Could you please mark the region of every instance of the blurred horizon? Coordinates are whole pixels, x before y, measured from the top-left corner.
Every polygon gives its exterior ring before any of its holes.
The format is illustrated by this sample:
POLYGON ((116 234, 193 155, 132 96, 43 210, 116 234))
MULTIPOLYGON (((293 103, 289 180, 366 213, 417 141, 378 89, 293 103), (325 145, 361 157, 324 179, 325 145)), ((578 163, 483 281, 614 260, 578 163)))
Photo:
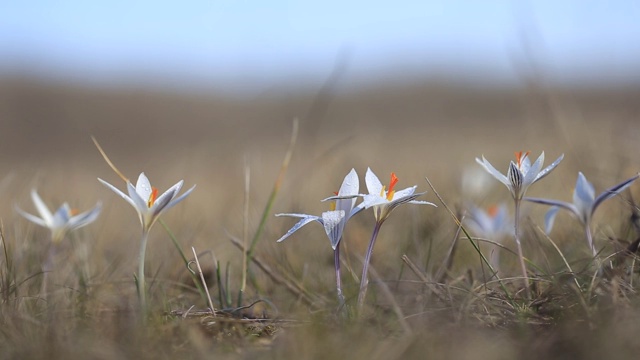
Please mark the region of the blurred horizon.
POLYGON ((130 86, 183 91, 215 90, 222 93, 251 95, 291 88, 316 88, 339 69, 341 89, 367 88, 380 82, 456 84, 475 86, 511 87, 525 85, 533 79, 547 85, 563 87, 619 87, 640 85, 640 76, 636 71, 640 56, 640 4, 630 1, 601 2, 569 0, 560 3, 551 1, 527 2, 501 0, 473 3, 454 1, 445 3, 408 1, 382 6, 361 1, 342 3, 330 1, 319 4, 275 1, 265 7, 256 2, 221 1, 217 2, 193 1, 178 6, 144 0, 133 3, 120 1, 86 3, 74 0, 52 2, 8 2, 0 5, 0 78, 22 77, 74 84, 104 87, 130 86))

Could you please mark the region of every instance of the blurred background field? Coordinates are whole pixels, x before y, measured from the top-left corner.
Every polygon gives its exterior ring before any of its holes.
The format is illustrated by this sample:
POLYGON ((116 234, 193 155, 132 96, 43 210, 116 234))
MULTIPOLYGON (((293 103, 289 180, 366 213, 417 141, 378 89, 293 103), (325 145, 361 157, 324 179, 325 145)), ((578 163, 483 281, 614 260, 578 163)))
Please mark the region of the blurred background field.
MULTIPOLYGON (((639 172, 640 88, 636 69, 640 31, 637 5, 618 1, 605 10, 594 3, 540 4, 528 7, 497 1, 480 6, 426 4, 374 10, 359 16, 357 7, 344 8, 341 16, 327 8, 302 8, 277 2, 269 11, 228 3, 159 8, 144 17, 144 4, 129 8, 119 3, 92 8, 72 2, 33 9, 19 5, 2 5, 0 28, 0 197, 0 213, 7 252, 3 252, 4 280, 10 259, 18 282, 10 296, 3 282, 0 340, 5 358, 116 358, 121 357, 206 358, 216 353, 239 358, 392 358, 423 357, 426 352, 442 358, 567 358, 628 358, 638 353, 636 275, 598 285, 594 297, 576 296, 560 279, 565 265, 536 226, 542 227, 545 207, 524 204, 524 249, 544 279, 537 306, 519 324, 517 311, 495 304, 490 290, 481 290, 486 277, 470 244, 461 240, 447 283, 449 302, 438 300, 400 260, 405 253, 430 277, 435 277, 455 236, 456 225, 423 179, 428 177, 447 203, 461 214, 469 203, 484 207, 505 201, 513 212, 507 189, 492 178, 488 180, 473 159, 483 155, 504 172, 515 151, 532 150, 531 158, 545 150, 547 165, 564 152, 566 158, 551 175, 532 187, 527 195, 570 200, 578 171, 582 171, 599 191, 639 172), (277 325, 275 334, 246 335, 243 330, 208 327, 204 322, 157 318, 152 331, 138 328, 134 283, 140 229, 133 209, 96 180, 97 176, 125 188, 90 141, 94 135, 115 164, 133 181, 142 170, 161 191, 183 178, 187 187, 197 184, 194 194, 162 217, 186 250, 195 245, 209 274, 213 268, 212 254, 230 274, 230 292, 237 293, 243 256, 229 238, 242 236, 245 219, 254 233, 286 152, 295 118, 299 119, 299 138, 255 254, 278 274, 302 285, 316 300, 311 305, 252 265, 255 281, 248 286, 246 302, 266 298, 272 305, 262 305, 269 317, 303 322, 291 327, 277 325), (272 215, 283 212, 319 214, 329 206, 319 200, 331 196, 351 167, 363 178, 368 166, 385 182, 392 171, 399 177, 399 188, 415 185, 439 208, 407 206, 397 209, 382 229, 373 257, 373 267, 391 290, 391 299, 373 279, 365 323, 336 324, 334 316, 333 253, 319 224, 311 224, 281 244, 275 243, 296 221, 272 215), (97 222, 71 235, 63 247, 57 279, 47 302, 40 298, 40 263, 46 252, 48 233, 15 214, 14 205, 34 214, 29 192, 34 187, 52 208, 66 201, 83 211, 101 200, 105 206, 97 222), (251 170, 249 217, 243 216, 245 162, 251 170), (124 23, 115 27, 110 16, 124 23)), ((205 307, 166 232, 158 225, 151 232, 147 260, 154 313, 205 307)), ((596 243, 608 255, 638 236, 632 228, 630 198, 639 192, 637 185, 599 209, 593 224, 596 243)), ((367 210, 353 219, 346 228, 343 278, 348 297, 353 303, 363 255, 373 226, 373 215, 367 210)), ((551 236, 581 276, 588 277, 589 254, 579 224, 562 213, 551 236)), ((515 256, 503 255, 505 277, 517 274, 515 256)), ((220 284, 210 283, 215 294, 220 284)), ((504 244, 515 250, 512 239, 504 244)))

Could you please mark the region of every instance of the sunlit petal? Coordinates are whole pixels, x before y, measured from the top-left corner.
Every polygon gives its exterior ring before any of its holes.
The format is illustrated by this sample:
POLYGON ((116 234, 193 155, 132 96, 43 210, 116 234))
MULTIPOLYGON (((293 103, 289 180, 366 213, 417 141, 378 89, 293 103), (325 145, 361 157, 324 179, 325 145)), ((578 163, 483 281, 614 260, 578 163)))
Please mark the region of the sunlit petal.
POLYGON ((34 188, 31 193, 32 200, 42 220, 47 224, 53 224, 53 216, 49 209, 44 203, 34 188))
MULTIPOLYGON (((277 242, 281 242, 290 236, 302 227, 307 224, 313 221, 316 221, 324 225, 323 222, 322 218, 321 218, 317 216, 310 215, 306 215, 297 223, 284 235, 279 239, 278 238, 277 242)), ((291 216, 296 215, 295 217, 299 217, 300 216, 296 216, 302 214, 279 214, 275 216, 291 216)))

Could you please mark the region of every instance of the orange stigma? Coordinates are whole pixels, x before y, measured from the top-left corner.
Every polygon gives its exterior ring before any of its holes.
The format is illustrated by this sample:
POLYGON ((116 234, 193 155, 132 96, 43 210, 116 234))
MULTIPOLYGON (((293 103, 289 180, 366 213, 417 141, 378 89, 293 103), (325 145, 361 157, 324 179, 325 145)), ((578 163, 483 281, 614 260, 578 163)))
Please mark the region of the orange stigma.
POLYGON ((487 212, 491 218, 495 218, 497 215, 499 211, 499 207, 496 205, 492 205, 494 206, 490 206, 487 210, 487 212))
MULTIPOLYGON (((335 211, 337 206, 337 201, 332 201, 330 205, 330 209, 331 211, 335 211)), ((333 192, 337 197, 339 193, 337 192, 333 192)))
POLYGON ((516 158, 517 162, 517 166, 520 168, 522 164, 522 161, 529 155, 530 151, 527 151, 527 152, 523 154, 523 152, 521 151, 515 153, 516 158))
POLYGON ((158 193, 158 189, 156 187, 152 187, 152 191, 148 200, 148 206, 149 208, 152 207, 155 202, 157 198, 158 193))
POLYGON ((394 188, 398 181, 398 179, 396 175, 392 171, 391 176, 391 177, 389 185, 389 189, 387 193, 387 200, 391 201, 392 200, 395 193, 395 192, 394 188))
POLYGON ((79 210, 75 208, 72 208, 71 210, 70 208, 69 215, 74 216, 78 214, 79 214, 79 210))

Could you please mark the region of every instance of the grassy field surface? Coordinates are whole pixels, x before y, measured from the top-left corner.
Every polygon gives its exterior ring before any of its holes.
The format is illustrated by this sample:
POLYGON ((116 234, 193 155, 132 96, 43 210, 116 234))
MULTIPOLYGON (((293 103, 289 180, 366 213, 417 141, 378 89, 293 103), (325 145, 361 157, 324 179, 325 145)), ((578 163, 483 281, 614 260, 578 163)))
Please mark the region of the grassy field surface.
POLYGON ((532 161, 544 150, 546 166, 563 153, 565 158, 551 174, 530 187, 526 196, 571 201, 579 170, 594 184, 596 194, 640 172, 640 90, 498 89, 384 85, 355 93, 276 91, 248 99, 130 89, 105 90, 6 79, 0 86, 0 211, 2 235, 0 251, 0 359, 110 359, 117 358, 194 359, 218 357, 291 359, 312 358, 392 359, 421 358, 471 359, 636 358, 640 352, 640 309, 638 265, 633 242, 639 237, 636 201, 640 193, 640 182, 600 205, 590 224, 598 257, 592 257, 581 223, 564 210, 559 212, 552 232, 544 234, 546 206, 523 202, 520 220, 520 234, 532 295, 527 298, 512 235, 486 239, 466 225, 472 205, 484 209, 503 202, 513 218, 513 201, 506 187, 485 173, 474 159, 483 155, 503 173, 517 151, 531 151, 532 161), (343 285, 347 305, 340 307, 335 295, 334 253, 320 223, 309 224, 281 243, 275 242, 298 221, 275 213, 322 214, 331 204, 319 201, 332 195, 353 167, 360 177, 360 193, 366 193, 364 178, 369 166, 386 185, 392 172, 399 178, 397 190, 415 185, 436 207, 410 204, 397 207, 381 228, 372 256, 369 290, 362 310, 356 308, 362 263, 375 222, 371 208, 354 216, 346 226, 341 247, 343 285), (142 171, 161 192, 183 179, 185 189, 197 185, 192 194, 163 215, 150 231, 145 264, 148 316, 140 308, 136 287, 141 230, 135 209, 96 180, 101 178, 122 190, 126 187, 93 145, 93 135, 120 171, 134 182, 142 171), (19 215, 14 208, 38 214, 29 194, 34 188, 53 211, 65 202, 83 212, 102 202, 102 211, 95 222, 67 234, 63 240, 52 246, 50 232, 19 215), (194 246, 217 313, 208 312, 208 301, 198 289, 177 248, 191 261, 194 246), (280 169, 290 144, 294 118, 299 119, 298 136, 285 172, 280 169), (499 252, 498 273, 493 274, 471 242, 488 258, 499 252), (234 242, 249 244, 256 237, 255 251, 247 258, 234 242), (470 239, 462 232, 445 203, 469 231, 470 239), (428 178, 444 202, 438 199, 424 178, 428 178), (274 200, 269 199, 275 184, 279 187, 274 200), (240 304, 237 294, 246 283, 240 304))

